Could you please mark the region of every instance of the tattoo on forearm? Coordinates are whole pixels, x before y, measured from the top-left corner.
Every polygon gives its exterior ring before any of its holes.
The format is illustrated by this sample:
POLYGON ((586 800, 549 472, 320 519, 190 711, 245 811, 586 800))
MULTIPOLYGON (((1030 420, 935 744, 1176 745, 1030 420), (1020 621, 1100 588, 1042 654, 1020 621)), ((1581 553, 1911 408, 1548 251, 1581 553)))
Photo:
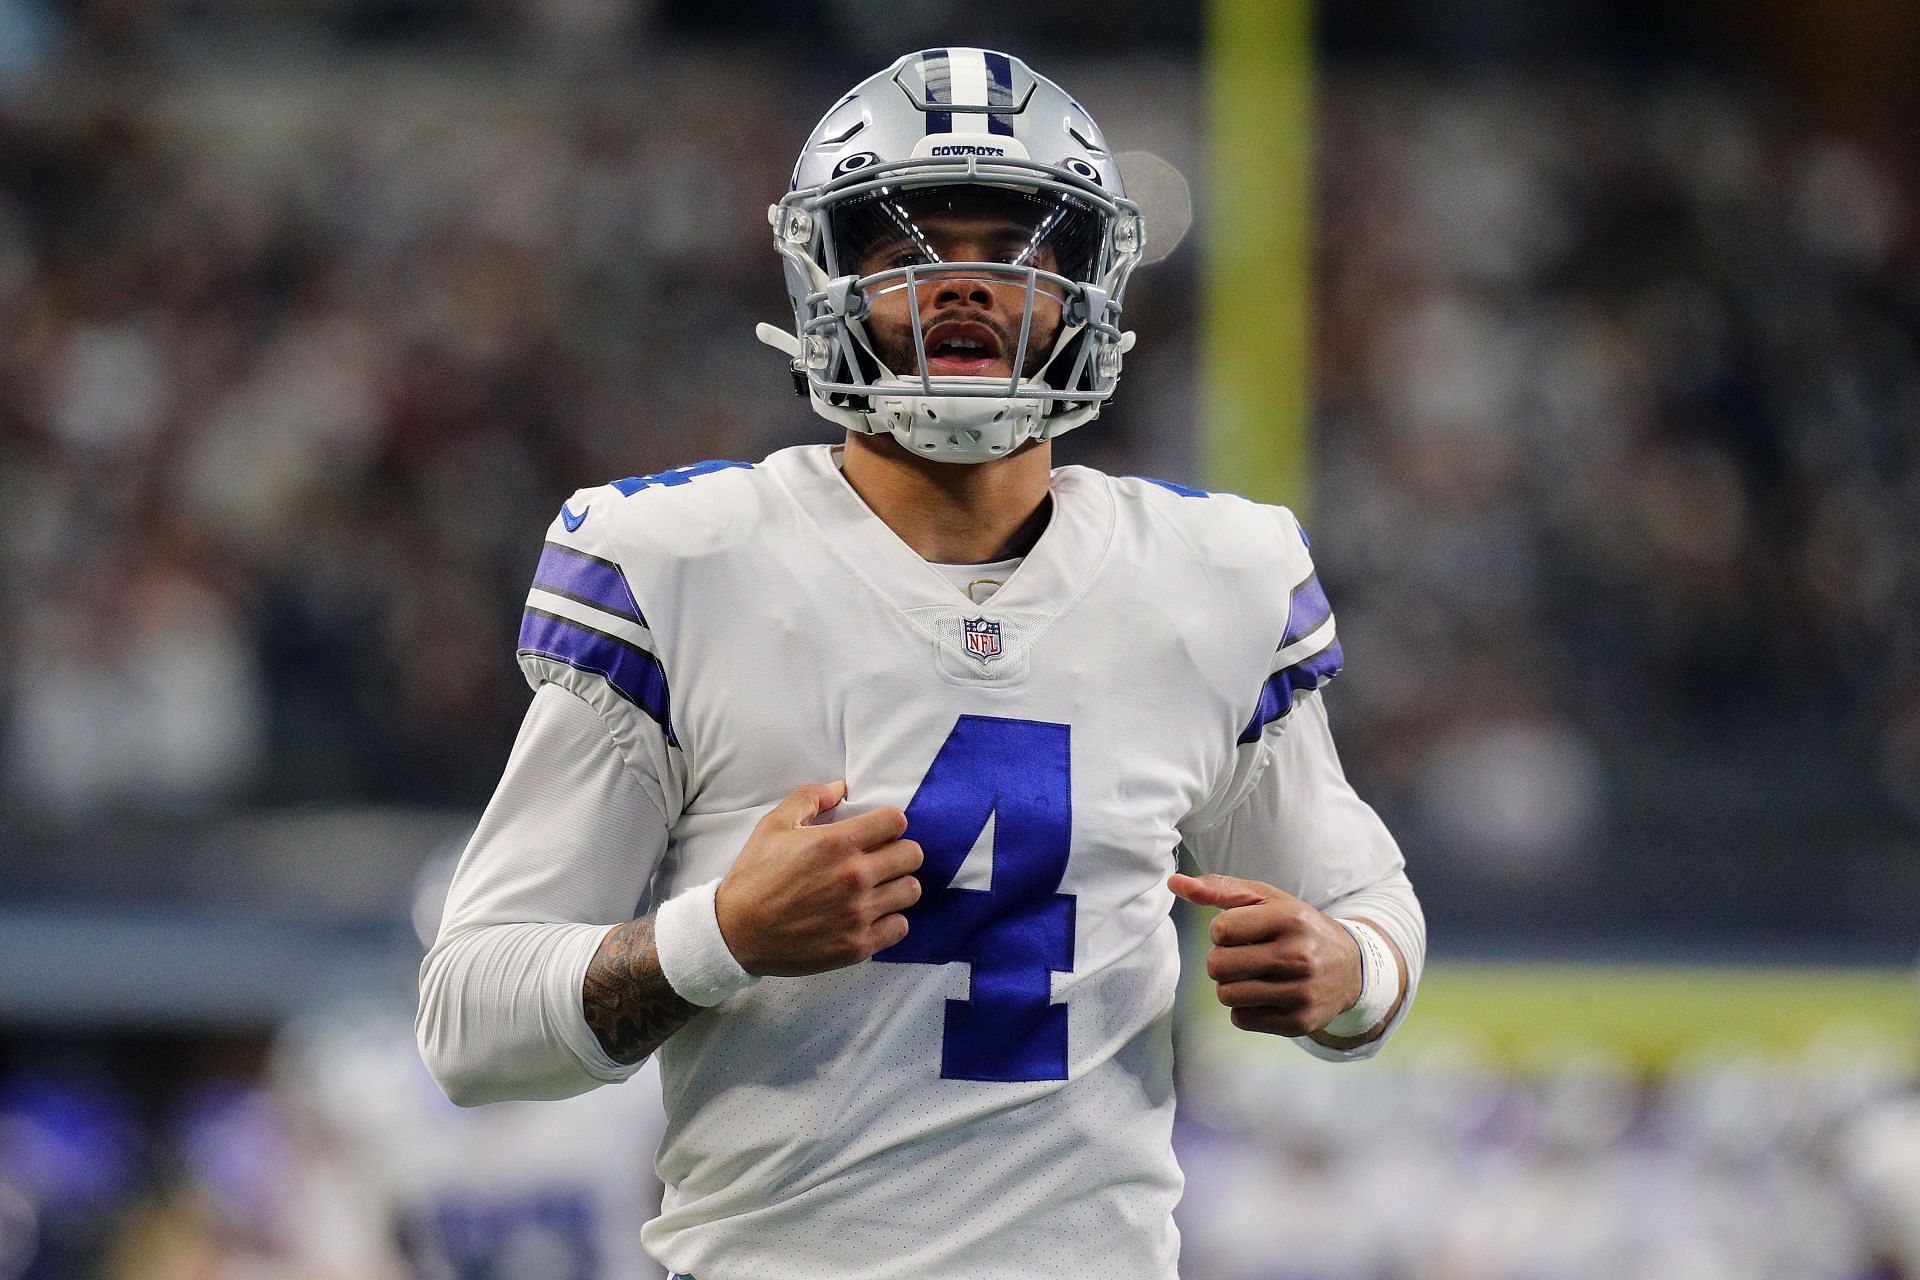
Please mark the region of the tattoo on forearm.
POLYGON ((590 963, 583 983, 583 1002, 586 1019, 604 1050, 616 1061, 630 1063, 643 1059, 701 1010, 675 993, 662 972, 655 943, 653 918, 646 915, 610 932, 590 963))

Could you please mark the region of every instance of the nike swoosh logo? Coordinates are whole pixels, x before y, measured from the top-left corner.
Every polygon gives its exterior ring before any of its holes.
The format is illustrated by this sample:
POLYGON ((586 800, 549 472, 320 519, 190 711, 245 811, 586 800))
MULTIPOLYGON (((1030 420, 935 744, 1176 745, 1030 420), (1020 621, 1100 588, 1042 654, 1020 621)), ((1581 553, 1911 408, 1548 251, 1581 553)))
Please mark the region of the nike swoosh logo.
POLYGON ((584 509, 576 516, 564 502, 560 515, 563 523, 568 532, 575 532, 584 522, 590 511, 590 506, 584 509))

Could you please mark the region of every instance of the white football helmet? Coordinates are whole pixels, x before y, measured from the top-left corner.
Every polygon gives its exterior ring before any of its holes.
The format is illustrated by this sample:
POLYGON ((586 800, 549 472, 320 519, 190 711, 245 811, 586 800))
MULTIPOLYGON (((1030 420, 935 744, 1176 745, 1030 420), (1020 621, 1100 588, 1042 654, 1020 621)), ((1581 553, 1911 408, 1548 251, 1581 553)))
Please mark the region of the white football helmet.
MULTIPOLYGON (((1117 162, 1088 113, 1063 90, 1008 54, 949 47, 909 54, 849 92, 817 125, 799 155, 789 194, 768 210, 796 318, 793 332, 760 324, 760 338, 790 355, 796 384, 822 416, 851 430, 892 436, 914 454, 954 462, 980 462, 1006 455, 1028 439, 1048 439, 1094 418, 1112 394, 1133 335, 1118 327, 1125 284, 1143 254, 1145 231, 1139 208, 1125 197, 1117 162), (933 373, 917 300, 923 287, 969 279, 1025 289, 1025 308, 1011 354, 1012 377, 933 373), (943 262, 922 225, 926 219, 973 212, 1019 229, 989 261, 943 262), (913 322, 911 367, 890 367, 866 325, 873 298, 906 289, 913 322), (1058 332, 1043 346, 1032 331, 1036 302, 1047 295, 1062 307, 1058 332)), ((1000 343, 977 325, 962 326, 942 362, 963 365, 972 342, 1000 343)))

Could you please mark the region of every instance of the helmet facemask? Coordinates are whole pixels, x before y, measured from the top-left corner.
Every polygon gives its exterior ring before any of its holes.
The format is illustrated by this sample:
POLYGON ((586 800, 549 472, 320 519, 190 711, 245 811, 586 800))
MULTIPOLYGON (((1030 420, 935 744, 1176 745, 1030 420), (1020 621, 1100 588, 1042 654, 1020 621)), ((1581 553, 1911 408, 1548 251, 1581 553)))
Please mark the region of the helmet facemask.
POLYGON ((891 434, 915 454, 950 461, 982 461, 1004 456, 1029 439, 1050 438, 1093 418, 1113 392, 1122 355, 1132 341, 1118 326, 1122 290, 1142 251, 1138 209, 1068 169, 1015 160, 968 157, 965 161, 923 159, 871 165, 816 187, 793 192, 771 210, 777 244, 786 260, 799 337, 794 364, 819 412, 857 431, 891 434), (1010 298, 1018 298, 1017 320, 1006 320, 1010 298), (982 305, 983 293, 1001 305, 982 305))

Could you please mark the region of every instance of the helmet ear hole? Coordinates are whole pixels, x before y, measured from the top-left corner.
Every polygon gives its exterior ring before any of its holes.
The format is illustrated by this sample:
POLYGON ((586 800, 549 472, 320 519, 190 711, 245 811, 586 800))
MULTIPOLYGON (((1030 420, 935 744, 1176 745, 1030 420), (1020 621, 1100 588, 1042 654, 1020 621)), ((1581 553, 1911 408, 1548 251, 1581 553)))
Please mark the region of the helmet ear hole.
POLYGON ((927 417, 930 421, 939 419, 936 411, 929 406, 925 411, 927 417))

